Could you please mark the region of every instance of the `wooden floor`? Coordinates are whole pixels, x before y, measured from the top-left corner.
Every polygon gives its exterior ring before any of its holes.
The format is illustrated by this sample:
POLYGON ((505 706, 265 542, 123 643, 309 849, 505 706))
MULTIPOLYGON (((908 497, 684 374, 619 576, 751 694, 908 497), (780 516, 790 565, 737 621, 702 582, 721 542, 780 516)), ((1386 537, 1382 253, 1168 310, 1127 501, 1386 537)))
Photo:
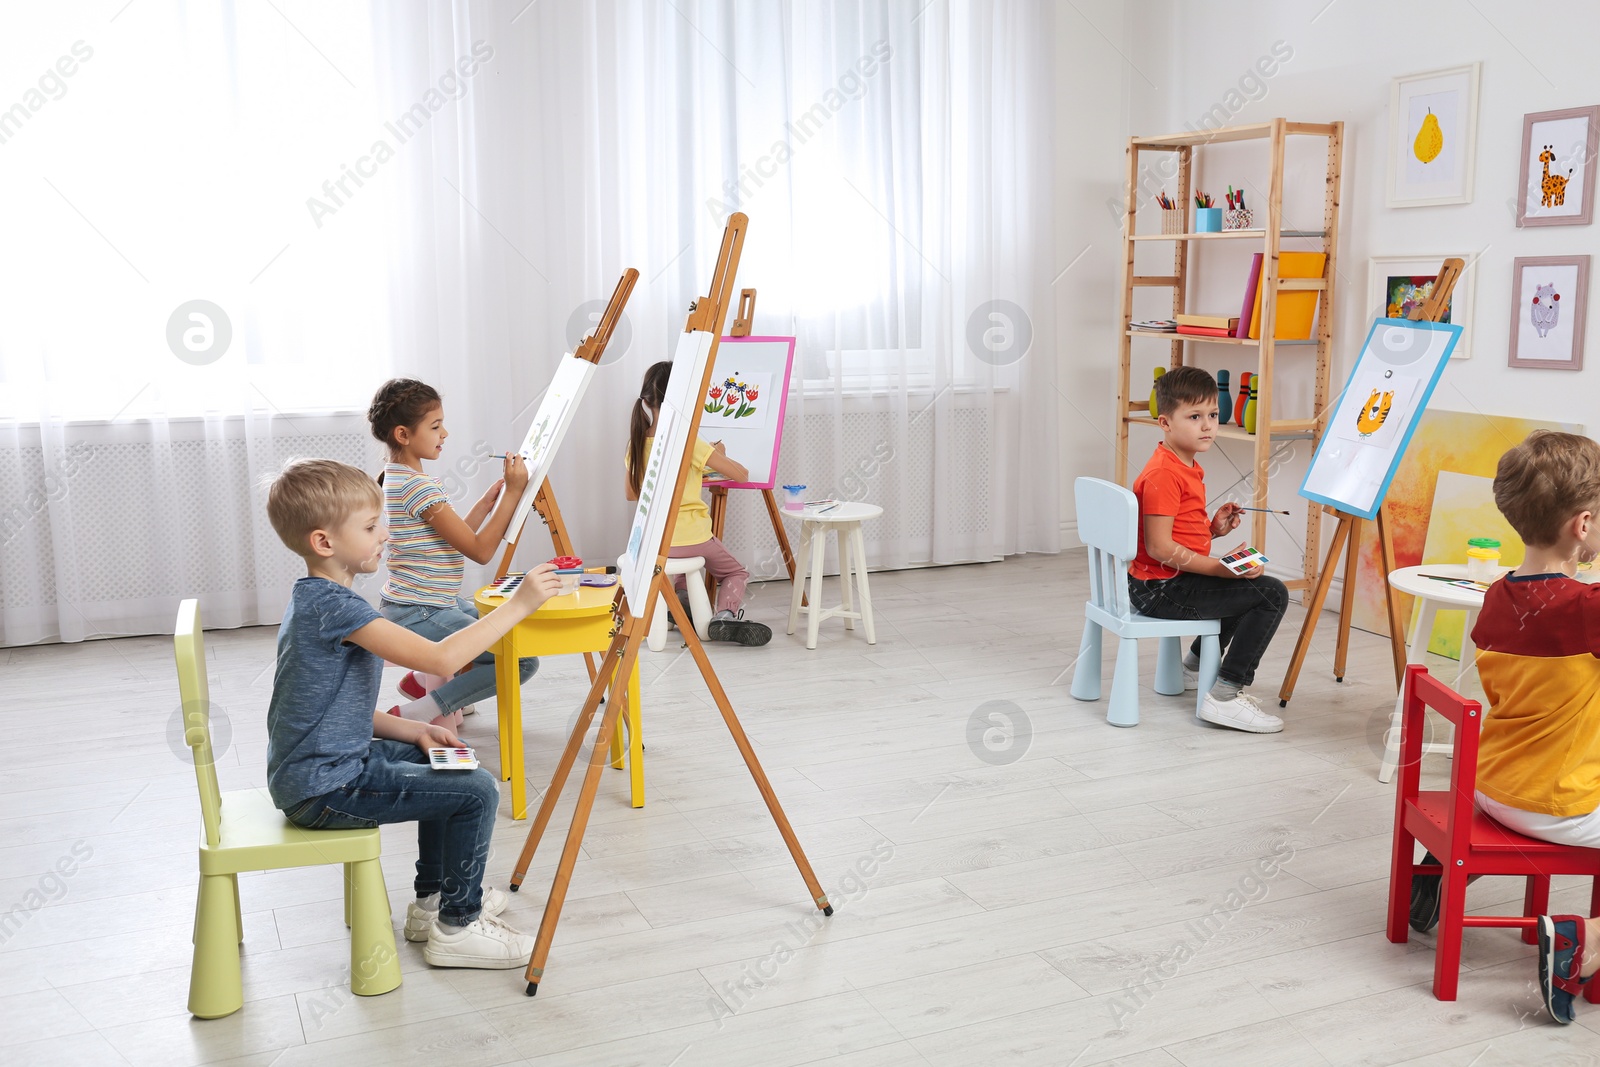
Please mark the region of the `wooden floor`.
MULTIPOLYGON (((716 666, 837 911, 820 923, 689 657, 674 647, 644 660, 647 808, 628 808, 624 772, 607 771, 540 995, 526 999, 521 972, 433 971, 402 941, 404 985, 379 999, 350 996, 338 872, 331 867, 242 877, 245 1008, 227 1019, 199 1022, 186 1013, 198 811, 192 768, 179 739, 171 642, 160 637, 0 651, 0 702, 8 711, 14 755, 0 782, 0 1059, 9 1064, 449 1065, 946 1064, 1457 1064, 1595 1063, 1600 1056, 1600 1008, 1579 1004, 1579 1026, 1556 1027, 1539 1008, 1533 951, 1508 930, 1468 931, 1459 1002, 1431 998, 1432 938, 1391 946, 1382 933, 1392 792, 1374 779, 1393 689, 1386 642, 1358 632, 1346 684, 1329 676, 1333 626, 1325 624, 1280 736, 1252 736, 1198 725, 1189 700, 1144 693, 1141 726, 1119 730, 1067 692, 1082 625, 1085 563, 1075 552, 990 565, 873 575, 877 646, 830 621, 815 652, 781 633, 787 586, 754 587, 750 613, 779 631, 766 649, 714 648, 716 666)), ((208 633, 223 786, 262 784, 274 628, 208 633)), ((584 686, 580 661, 549 660, 525 689, 530 795, 540 794, 584 686)), ((513 925, 536 929, 570 801, 508 914, 513 925)), ((384 867, 397 914, 409 897, 415 833, 405 825, 384 830, 384 867)), ((504 886, 526 830, 502 807, 489 881, 504 886)), ((1255 692, 1275 695, 1301 614, 1292 606, 1255 692)), ((1474 909, 1521 900, 1517 885, 1501 878, 1472 887, 1474 909)), ((466 734, 492 762, 494 718, 469 718, 466 734)), ((1559 911, 1582 909, 1588 892, 1566 879, 1554 898, 1559 911)))

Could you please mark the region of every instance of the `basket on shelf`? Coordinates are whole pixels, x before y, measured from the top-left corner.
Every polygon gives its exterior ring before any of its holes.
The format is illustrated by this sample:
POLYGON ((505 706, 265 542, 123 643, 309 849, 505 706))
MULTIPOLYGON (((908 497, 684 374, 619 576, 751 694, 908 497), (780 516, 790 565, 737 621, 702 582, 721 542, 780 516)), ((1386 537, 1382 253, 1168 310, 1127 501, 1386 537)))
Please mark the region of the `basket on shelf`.
POLYGON ((1251 210, 1247 208, 1237 208, 1224 211, 1223 228, 1227 230, 1242 230, 1251 228, 1253 223, 1253 216, 1251 210))

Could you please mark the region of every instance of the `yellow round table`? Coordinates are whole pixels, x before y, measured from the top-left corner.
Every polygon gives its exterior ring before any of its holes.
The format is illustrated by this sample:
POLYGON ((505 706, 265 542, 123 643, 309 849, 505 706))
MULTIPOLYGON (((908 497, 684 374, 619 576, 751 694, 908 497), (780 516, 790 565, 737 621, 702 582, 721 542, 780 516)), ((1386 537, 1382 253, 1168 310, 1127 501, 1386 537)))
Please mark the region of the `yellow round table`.
MULTIPOLYGON (((580 587, 571 593, 550 598, 490 649, 495 654, 501 778, 511 782, 513 818, 527 818, 520 683, 518 664, 520 658, 606 651, 610 647, 616 587, 580 587)), ((636 661, 627 686, 623 714, 627 735, 626 765, 629 769, 632 807, 644 806, 639 670, 636 661)), ((477 591, 474 600, 481 617, 505 603, 505 598, 493 594, 490 586, 477 591)), ((612 738, 612 767, 624 767, 622 733, 620 729, 612 738)))

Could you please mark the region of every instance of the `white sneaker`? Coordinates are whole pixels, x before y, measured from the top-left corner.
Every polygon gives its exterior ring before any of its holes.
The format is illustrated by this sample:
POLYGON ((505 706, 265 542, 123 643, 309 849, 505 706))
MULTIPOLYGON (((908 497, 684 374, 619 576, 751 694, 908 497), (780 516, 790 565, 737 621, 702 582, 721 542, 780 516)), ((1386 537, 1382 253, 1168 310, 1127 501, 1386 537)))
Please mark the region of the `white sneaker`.
POLYGON ((535 936, 517 932, 496 917, 482 916, 465 927, 447 929, 435 923, 423 952, 424 960, 432 966, 490 969, 509 969, 523 967, 528 963, 535 945, 535 936))
POLYGON ((1241 693, 1232 700, 1223 703, 1207 692, 1197 716, 1207 722, 1243 731, 1255 733, 1274 733, 1283 731, 1283 721, 1278 717, 1263 711, 1252 698, 1241 693))
POLYGON ((475 704, 468 704, 457 710, 464 716, 476 715, 477 711, 475 704))
POLYGON ((1198 671, 1189 669, 1187 666, 1182 666, 1182 683, 1184 691, 1197 691, 1199 688, 1199 678, 1198 671))
MULTIPOLYGON (((404 932, 405 940, 413 942, 426 942, 438 917, 441 900, 440 894, 436 893, 420 900, 414 900, 408 905, 404 932)), ((507 893, 492 887, 483 887, 481 902, 481 914, 490 917, 497 916, 505 910, 509 900, 507 893)))

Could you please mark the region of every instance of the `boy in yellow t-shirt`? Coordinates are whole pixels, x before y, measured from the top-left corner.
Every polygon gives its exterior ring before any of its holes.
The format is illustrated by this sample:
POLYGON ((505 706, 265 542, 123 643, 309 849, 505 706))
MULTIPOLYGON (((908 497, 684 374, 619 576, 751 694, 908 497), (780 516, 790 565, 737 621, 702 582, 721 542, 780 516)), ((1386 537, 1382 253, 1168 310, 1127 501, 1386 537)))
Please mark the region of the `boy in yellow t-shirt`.
MULTIPOLYGON (((1579 435, 1539 430, 1501 457, 1493 485, 1496 505, 1527 546, 1523 564, 1488 588, 1473 634, 1480 680, 1490 706, 1481 729, 1476 800, 1480 811, 1527 837, 1600 849, 1600 586, 1575 581, 1576 566, 1600 556, 1600 444, 1579 435)), ((1574 996, 1600 967, 1600 938, 1587 939, 1584 916, 1548 915, 1539 918, 1540 978, 1548 1010, 1558 1023, 1571 1023, 1574 996)), ((1411 925, 1425 931, 1437 920, 1439 875, 1414 877, 1411 925)))
MULTIPOLYGON (((747 482, 750 473, 743 465, 727 456, 720 442, 710 444, 697 438, 693 444, 690 466, 668 556, 675 558, 704 557, 708 573, 718 582, 716 610, 708 626, 708 639, 750 646, 766 645, 772 634, 767 625, 744 619, 742 605, 750 573, 713 533, 709 509, 701 495, 703 474, 708 468, 732 482, 747 482)), ((668 360, 653 364, 646 372, 639 397, 631 412, 629 445, 625 459, 627 499, 637 500, 659 413, 673 364, 668 360)))

